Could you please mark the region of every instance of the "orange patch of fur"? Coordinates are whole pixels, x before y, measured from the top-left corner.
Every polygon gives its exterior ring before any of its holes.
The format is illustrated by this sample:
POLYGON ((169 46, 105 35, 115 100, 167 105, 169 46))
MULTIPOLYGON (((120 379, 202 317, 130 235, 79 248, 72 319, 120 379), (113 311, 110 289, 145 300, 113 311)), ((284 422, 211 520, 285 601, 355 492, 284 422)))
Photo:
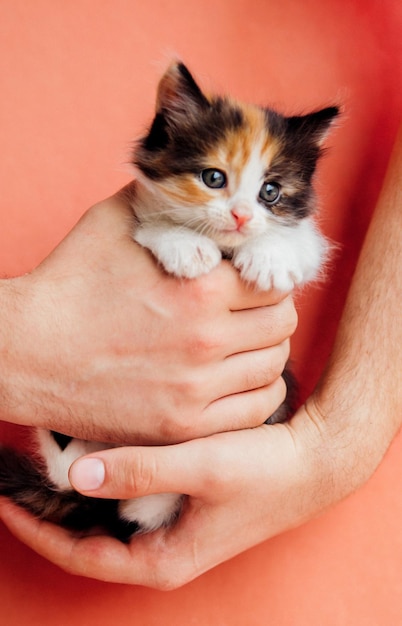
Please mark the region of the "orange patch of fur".
POLYGON ((171 200, 179 202, 181 204, 189 204, 200 205, 205 204, 212 198, 207 188, 203 189, 196 183, 192 174, 180 175, 180 184, 178 184, 177 178, 171 182, 167 178, 158 185, 162 187, 164 192, 171 200))
POLYGON ((243 127, 228 133, 224 140, 209 153, 208 157, 208 167, 216 167, 225 171, 230 167, 237 184, 246 164, 249 160, 252 152, 260 142, 260 155, 261 161, 266 163, 266 168, 268 169, 274 157, 280 151, 280 145, 277 139, 272 137, 267 129, 265 116, 263 111, 258 107, 251 105, 242 105, 242 111, 244 115, 245 123, 243 127))

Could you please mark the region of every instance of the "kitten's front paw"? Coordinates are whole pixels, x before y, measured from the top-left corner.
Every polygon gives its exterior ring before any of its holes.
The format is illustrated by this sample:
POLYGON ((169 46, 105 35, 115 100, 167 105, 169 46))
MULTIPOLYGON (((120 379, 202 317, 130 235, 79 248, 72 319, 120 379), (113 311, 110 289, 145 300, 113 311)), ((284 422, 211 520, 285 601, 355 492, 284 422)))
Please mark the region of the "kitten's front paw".
POLYGON ((221 252, 213 241, 206 238, 179 237, 175 240, 169 240, 161 241, 156 252, 156 256, 167 272, 180 277, 189 278, 195 278, 210 271, 219 264, 221 257, 221 252))
POLYGON ((134 234, 134 238, 138 243, 151 251, 167 272, 179 277, 190 278, 195 278, 212 270, 221 261, 221 252, 215 243, 206 237, 188 229, 164 226, 140 226, 134 234))
POLYGON ((240 272, 242 279, 249 283, 254 283, 259 290, 267 290, 275 288, 281 291, 291 291, 294 287, 302 282, 303 276, 302 271, 296 257, 291 248, 286 248, 270 246, 269 242, 264 241, 262 242, 255 242, 249 246, 244 246, 235 253, 233 260, 233 264, 240 272))

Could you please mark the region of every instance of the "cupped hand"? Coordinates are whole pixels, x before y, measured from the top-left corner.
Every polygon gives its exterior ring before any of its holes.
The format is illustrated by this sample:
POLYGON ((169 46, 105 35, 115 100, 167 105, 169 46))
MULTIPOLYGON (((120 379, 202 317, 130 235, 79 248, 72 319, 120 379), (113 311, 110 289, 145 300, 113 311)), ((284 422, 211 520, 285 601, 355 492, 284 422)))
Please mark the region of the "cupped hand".
POLYGON ((180 280, 164 273, 148 252, 132 240, 133 220, 126 190, 90 209, 61 244, 30 275, 0 282, 3 302, 0 329, 0 346, 3 376, 0 382, 1 418, 15 423, 41 426, 83 438, 127 443, 173 443, 218 432, 259 425, 273 413, 285 397, 285 385, 280 377, 289 353, 289 337, 296 327, 296 314, 291 298, 277 292, 259 293, 244 284, 228 262, 223 262, 213 272, 196 280, 180 280))
MULTIPOLYGON (((133 538, 128 545, 106 536, 78 537, 59 527, 37 520, 11 504, 3 502, 0 508, 1 517, 10 530, 31 548, 67 572, 112 582, 139 584, 161 589, 171 589, 181 586, 209 569, 270 537, 306 521, 354 489, 374 469, 375 455, 369 457, 366 468, 351 468, 355 463, 355 456, 346 444, 349 432, 330 433, 321 416, 312 405, 308 410, 302 408, 290 423, 220 434, 180 444, 162 447, 129 447, 104 451, 78 461, 71 467, 70 478, 74 486, 88 495, 128 498, 161 492, 188 493, 181 516, 173 527, 133 538), (84 464, 88 458, 102 460, 105 468, 105 482, 99 490, 84 491, 83 480, 88 474, 84 464)), ((357 446, 362 444, 354 437, 357 446)))

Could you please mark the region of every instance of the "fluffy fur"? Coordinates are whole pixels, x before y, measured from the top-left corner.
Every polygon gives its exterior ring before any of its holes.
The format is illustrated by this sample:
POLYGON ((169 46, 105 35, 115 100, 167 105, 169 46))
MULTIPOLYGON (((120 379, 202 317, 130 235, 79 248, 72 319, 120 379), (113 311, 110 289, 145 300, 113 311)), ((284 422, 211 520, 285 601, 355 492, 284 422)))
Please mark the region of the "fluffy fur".
POLYGON ((169 273, 188 278, 193 278, 209 271, 218 264, 223 255, 232 259, 243 279, 261 289, 275 288, 289 290, 316 277, 325 255, 326 243, 311 217, 315 208, 312 179, 325 137, 331 123, 338 113, 337 108, 331 107, 303 116, 285 117, 269 109, 239 103, 227 98, 205 97, 183 64, 174 64, 161 80, 158 91, 156 115, 149 132, 139 143, 133 160, 139 171, 136 201, 133 208, 139 221, 135 234, 136 241, 150 249, 169 273))
MULTIPOLYGON (((135 240, 149 249, 168 272, 183 278, 193 278, 209 271, 219 263, 222 257, 229 258, 245 280, 260 289, 290 290, 314 278, 325 259, 326 243, 313 220, 315 205, 312 179, 328 129, 338 114, 337 107, 330 107, 302 116, 286 117, 270 109, 239 103, 231 99, 204 95, 183 63, 173 63, 159 83, 155 118, 149 130, 136 146, 133 160, 138 172, 133 208, 136 217, 135 240)), ((68 479, 68 469, 75 458, 111 445, 86 442, 43 430, 37 430, 39 462, 5 448, 0 449, 0 492, 40 517, 75 529, 86 530, 99 526, 125 542, 134 532, 147 532, 172 522, 179 514, 182 498, 180 494, 161 494, 119 502, 85 497, 72 491, 68 479)), ((290 390, 287 401, 267 422, 283 421, 289 414, 290 390)), ((291 374, 285 371, 285 376, 290 382, 291 374)))

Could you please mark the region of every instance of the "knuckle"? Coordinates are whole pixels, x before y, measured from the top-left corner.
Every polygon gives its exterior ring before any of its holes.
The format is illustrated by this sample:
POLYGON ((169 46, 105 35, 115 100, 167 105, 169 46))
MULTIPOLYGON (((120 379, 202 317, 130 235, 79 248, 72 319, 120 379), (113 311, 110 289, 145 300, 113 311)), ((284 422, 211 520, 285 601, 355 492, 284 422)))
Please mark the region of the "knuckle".
POLYGON ((176 568, 170 572, 168 567, 168 571, 165 569, 157 572, 155 577, 154 586, 157 590, 162 591, 173 591, 181 587, 190 582, 191 578, 189 575, 185 575, 181 570, 181 568, 176 568))
POLYGON ((250 390, 257 389, 261 387, 266 385, 272 378, 271 367, 271 363, 270 365, 263 368, 255 368, 255 371, 249 370, 246 375, 244 386, 245 390, 250 390))
POLYGON ((181 377, 181 379, 176 381, 175 388, 177 400, 176 404, 186 404, 189 402, 193 402, 199 397, 201 389, 201 382, 198 376, 193 373, 187 372, 185 376, 181 377))
POLYGON ((291 340, 287 339, 281 344, 281 346, 283 353, 283 360, 286 366, 287 361, 289 360, 290 352, 290 341, 291 340))
POLYGON ((268 309, 266 318, 261 322, 263 323, 267 333, 272 335, 273 333, 280 338, 284 340, 293 335, 297 327, 298 321, 298 315, 292 298, 289 296, 278 304, 268 309))
POLYGON ((260 424, 275 413, 283 404, 285 402, 287 395, 287 388, 285 382, 281 376, 275 382, 263 389, 258 399, 259 403, 258 407, 256 407, 256 415, 260 416, 260 424))
POLYGON ((286 363, 288 359, 289 353, 285 345, 281 344, 277 346, 268 366, 268 372, 270 377, 270 381, 273 382, 282 375, 284 368, 285 370, 286 363))
POLYGON ((189 419, 186 420, 182 419, 181 420, 177 419, 166 419, 161 422, 160 427, 160 440, 166 443, 177 443, 187 441, 193 438, 194 428, 192 421, 189 419))
POLYGON ((175 419, 179 424, 183 425, 187 424, 189 407, 191 407, 191 413, 193 413, 195 408, 202 407, 205 401, 207 380, 201 368, 188 374, 182 380, 178 381, 176 385, 177 407, 180 407, 180 413, 175 415, 175 419))
POLYGON ((284 300, 283 303, 285 310, 285 314, 283 315, 283 319, 288 335, 286 336, 291 336, 295 331, 297 327, 298 323, 298 314, 293 300, 290 296, 284 300))
POLYGON ((199 393, 192 385, 188 386, 185 382, 176 386, 175 400, 172 401, 172 406, 170 410, 165 412, 159 419, 158 431, 160 440, 164 442, 175 443, 193 438, 195 430, 194 425, 195 407, 199 406, 198 401, 194 398, 197 398, 199 393))
POLYGON ((246 379, 247 389, 256 389, 273 383, 282 375, 289 357, 289 342, 286 341, 264 351, 260 356, 256 354, 253 361, 246 374, 246 379))
POLYGON ((282 377, 276 381, 273 395, 271 395, 271 416, 276 414, 277 416, 275 421, 281 422, 288 418, 293 411, 293 402, 291 398, 293 394, 289 390, 285 381, 282 377))
POLYGON ((222 342, 217 333, 216 328, 212 328, 208 326, 194 332, 188 340, 187 348, 189 353, 199 362, 204 362, 210 360, 215 357, 215 355, 219 354, 222 348, 222 342))
POLYGON ((271 359, 269 366, 268 365, 270 377, 271 382, 273 382, 282 375, 285 369, 289 359, 290 351, 290 344, 289 340, 285 340, 285 342, 283 342, 277 346, 276 346, 274 354, 271 359))
POLYGON ((241 460, 238 459, 239 463, 233 468, 233 449, 231 443, 231 439, 224 440, 221 438, 216 441, 211 441, 208 456, 202 464, 202 476, 199 477, 200 489, 203 493, 218 494, 220 499, 224 498, 226 494, 231 493, 238 488, 238 480, 242 473, 241 466, 241 460))
POLYGON ((197 575, 198 565, 196 556, 197 552, 195 538, 189 538, 187 546, 187 559, 178 559, 176 541, 164 541, 159 550, 154 554, 150 563, 150 569, 152 573, 152 579, 149 586, 161 591, 172 591, 178 589, 191 581, 197 575))
POLYGON ((282 376, 276 381, 278 397, 281 405, 284 402, 288 394, 291 390, 288 389, 288 386, 283 377, 282 376))
POLYGON ((155 457, 145 458, 142 450, 137 448, 135 452, 135 458, 133 458, 133 451, 128 449, 127 450, 120 462, 114 464, 114 470, 112 476, 112 480, 116 487, 120 489, 124 484, 124 490, 130 497, 134 495, 140 495, 148 492, 152 486, 153 478, 157 473, 155 466, 155 457))
POLYGON ((221 300, 221 291, 222 287, 221 282, 216 279, 216 272, 209 272, 202 275, 192 282, 192 298, 195 306, 210 309, 211 305, 216 299, 221 300))

